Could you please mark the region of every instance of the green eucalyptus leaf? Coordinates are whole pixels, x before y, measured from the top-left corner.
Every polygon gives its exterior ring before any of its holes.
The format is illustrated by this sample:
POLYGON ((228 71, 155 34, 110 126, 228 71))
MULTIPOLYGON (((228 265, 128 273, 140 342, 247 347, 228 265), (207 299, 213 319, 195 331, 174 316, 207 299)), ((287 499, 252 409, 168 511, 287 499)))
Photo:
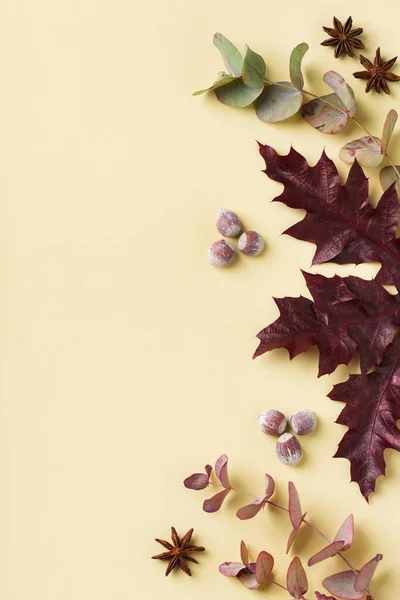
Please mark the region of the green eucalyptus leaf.
POLYGON ((328 84, 332 88, 343 104, 345 108, 348 112, 348 117, 353 117, 356 113, 357 108, 355 102, 354 95, 342 76, 334 71, 328 71, 323 78, 324 82, 328 84))
POLYGON ((231 75, 235 77, 240 77, 242 73, 243 59, 238 49, 226 38, 220 33, 216 33, 213 38, 213 42, 215 46, 220 52, 222 56, 225 63, 226 67, 231 75))
POLYGON ((393 109, 389 111, 389 112, 386 118, 383 129, 382 138, 382 153, 385 153, 389 143, 397 121, 398 117, 398 113, 393 109))
POLYGON ((242 74, 244 83, 249 87, 259 89, 263 87, 264 83, 263 83, 266 71, 266 66, 263 58, 258 54, 253 51, 246 45, 246 50, 243 63, 242 74))
POLYGON ((330 94, 313 100, 303 105, 301 110, 303 118, 312 126, 322 133, 331 135, 340 133, 346 125, 348 120, 348 114, 345 107, 336 94, 330 94))
POLYGON ((245 85, 241 79, 236 79, 233 81, 215 90, 218 100, 224 104, 235 107, 239 107, 242 108, 248 106, 262 94, 263 88, 257 89, 245 85))
POLYGON ((257 102, 256 107, 256 113, 258 118, 264 122, 275 122, 284 120, 297 113, 301 106, 302 102, 302 95, 300 91, 289 82, 278 82, 282 85, 277 84, 273 84, 266 87, 257 102))
POLYGON ((290 66, 290 78, 293 84, 297 89, 302 90, 304 85, 304 80, 303 75, 301 69, 302 60, 304 56, 309 49, 308 43, 301 43, 295 47, 291 54, 290 59, 289 68, 290 66))
POLYGON ((356 157, 359 164, 366 167, 373 167, 377 166, 382 162, 383 158, 381 151, 381 140, 378 138, 375 139, 369 136, 365 136, 348 143, 341 150, 339 156, 344 162, 353 163, 356 157))
POLYGON ((225 85, 226 85, 234 80, 235 78, 230 75, 223 74, 218 77, 213 84, 213 85, 208 88, 207 88, 194 92, 193 95, 194 96, 200 95, 209 91, 214 90, 225 85))
MULTIPOLYGON (((387 166, 381 170, 379 178, 382 188, 384 191, 390 187, 396 181, 396 190, 400 198, 400 180, 396 172, 392 166, 387 166)), ((400 171, 400 165, 395 167, 400 171)))

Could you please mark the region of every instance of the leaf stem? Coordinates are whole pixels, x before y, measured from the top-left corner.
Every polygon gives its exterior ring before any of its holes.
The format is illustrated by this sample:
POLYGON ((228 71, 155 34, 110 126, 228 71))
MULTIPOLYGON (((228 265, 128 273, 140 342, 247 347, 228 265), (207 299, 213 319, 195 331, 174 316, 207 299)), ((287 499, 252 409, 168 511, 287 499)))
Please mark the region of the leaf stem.
MULTIPOLYGON (((361 123, 353 117, 349 117, 347 111, 340 108, 331 102, 307 90, 303 89, 301 91, 306 95, 315 99, 317 99, 326 104, 345 115, 349 118, 370 137, 372 138, 379 148, 381 152, 381 145, 377 138, 371 134, 369 130, 361 123)), ((400 172, 392 159, 386 150, 383 153, 383 154, 393 168, 400 180, 400 172)), ((264 82, 270 85, 276 85, 292 89, 293 86, 289 84, 287 85, 283 83, 279 82, 274 82, 264 78, 264 82)))

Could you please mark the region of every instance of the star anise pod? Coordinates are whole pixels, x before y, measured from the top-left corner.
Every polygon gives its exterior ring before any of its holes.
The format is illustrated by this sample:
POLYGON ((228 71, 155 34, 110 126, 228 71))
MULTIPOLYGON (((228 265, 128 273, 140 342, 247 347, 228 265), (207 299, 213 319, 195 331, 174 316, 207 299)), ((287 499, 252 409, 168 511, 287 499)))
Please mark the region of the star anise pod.
POLYGON ((173 544, 167 541, 156 538, 156 541, 166 548, 168 551, 152 557, 154 559, 169 559, 169 563, 166 570, 165 575, 168 576, 175 567, 181 568, 187 575, 191 576, 191 572, 187 564, 188 561, 198 564, 198 561, 187 555, 196 552, 201 552, 205 550, 205 548, 192 545, 189 545, 194 529, 190 529, 181 540, 178 535, 175 528, 171 526, 171 537, 173 544))
POLYGON ((360 61, 362 66, 367 70, 353 73, 354 77, 368 80, 366 85, 365 92, 368 93, 373 87, 379 94, 382 89, 386 94, 390 94, 390 90, 387 81, 392 82, 400 81, 400 76, 393 73, 390 70, 397 61, 397 56, 388 61, 382 63, 380 48, 378 48, 375 55, 374 64, 364 56, 360 55, 360 61))
POLYGON ((352 29, 353 22, 351 16, 347 19, 344 25, 335 17, 333 17, 333 22, 334 28, 323 27, 323 30, 331 36, 320 44, 324 46, 336 46, 334 56, 338 58, 344 53, 352 57, 354 56, 354 52, 353 48, 361 49, 365 48, 364 44, 356 37, 362 33, 364 29, 360 28, 352 29))

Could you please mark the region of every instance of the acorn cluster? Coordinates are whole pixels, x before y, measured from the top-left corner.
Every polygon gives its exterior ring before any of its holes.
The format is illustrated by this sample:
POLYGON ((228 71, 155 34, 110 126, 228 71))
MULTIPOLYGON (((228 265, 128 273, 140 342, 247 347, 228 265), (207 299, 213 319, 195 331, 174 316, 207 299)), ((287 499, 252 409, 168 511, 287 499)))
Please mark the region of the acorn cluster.
MULTIPOLYGON (((230 210, 221 208, 216 215, 216 226, 220 234, 228 238, 235 238, 239 236, 238 243, 238 248, 241 253, 250 256, 256 256, 261 253, 264 247, 264 241, 261 235, 255 231, 243 231, 243 227, 237 214, 230 210)), ((221 239, 212 244, 208 250, 208 262, 213 266, 221 267, 230 265, 234 260, 236 256, 236 251, 234 246, 229 240, 221 239)))
POLYGON ((258 418, 258 424, 263 433, 274 436, 279 436, 276 446, 276 454, 279 461, 284 464, 293 466, 298 464, 302 457, 302 449, 300 443, 294 434, 299 435, 308 435, 315 429, 317 421, 316 414, 312 411, 308 409, 303 409, 296 412, 290 417, 289 422, 290 427, 294 433, 286 432, 288 423, 284 414, 278 410, 270 409, 262 412, 258 418))

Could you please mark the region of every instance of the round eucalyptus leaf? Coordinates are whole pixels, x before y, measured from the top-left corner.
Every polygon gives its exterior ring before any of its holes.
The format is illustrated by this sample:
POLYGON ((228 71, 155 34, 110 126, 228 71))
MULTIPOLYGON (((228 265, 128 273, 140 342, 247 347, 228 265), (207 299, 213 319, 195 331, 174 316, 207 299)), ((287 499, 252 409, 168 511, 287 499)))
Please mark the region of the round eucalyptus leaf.
POLYGON ((241 79, 236 79, 233 81, 215 90, 218 100, 224 104, 235 107, 244 107, 248 106, 258 98, 263 91, 262 87, 258 89, 246 86, 241 79))
POLYGON ((304 80, 303 75, 301 70, 301 66, 302 60, 304 56, 309 49, 308 43, 301 43, 295 47, 291 54, 290 59, 289 68, 290 66, 290 77, 293 84, 297 89, 301 90, 304 85, 304 80))
POLYGON ((263 81, 265 76, 266 70, 266 66, 263 58, 258 54, 253 51, 247 45, 243 63, 242 74, 243 82, 248 86, 254 88, 260 89, 263 85, 263 81))
MULTIPOLYGON (((387 166, 381 170, 379 178, 380 178, 380 182, 383 190, 385 191, 396 181, 396 190, 399 195, 400 189, 400 180, 396 172, 392 166, 387 166)), ((400 171, 400 166, 396 166, 399 171, 400 171)))
POLYGON ((302 93, 289 82, 278 82, 282 85, 273 84, 265 88, 256 105, 256 113, 258 118, 264 122, 275 122, 284 120, 297 113, 301 106, 302 102, 302 93))
POLYGON ((331 135, 340 133, 346 125, 348 120, 348 116, 347 109, 337 95, 333 93, 313 100, 303 105, 301 111, 303 118, 312 126, 322 133, 331 135))
POLYGON ((384 158, 381 152, 381 140, 378 138, 374 139, 368 135, 348 143, 341 150, 339 156, 344 162, 353 163, 356 157, 359 164, 366 167, 374 167, 379 165, 384 158))
POLYGON ((234 77, 240 77, 242 71, 243 59, 238 49, 224 36, 220 33, 216 33, 213 38, 213 42, 215 46, 220 52, 222 56, 227 69, 234 77))

